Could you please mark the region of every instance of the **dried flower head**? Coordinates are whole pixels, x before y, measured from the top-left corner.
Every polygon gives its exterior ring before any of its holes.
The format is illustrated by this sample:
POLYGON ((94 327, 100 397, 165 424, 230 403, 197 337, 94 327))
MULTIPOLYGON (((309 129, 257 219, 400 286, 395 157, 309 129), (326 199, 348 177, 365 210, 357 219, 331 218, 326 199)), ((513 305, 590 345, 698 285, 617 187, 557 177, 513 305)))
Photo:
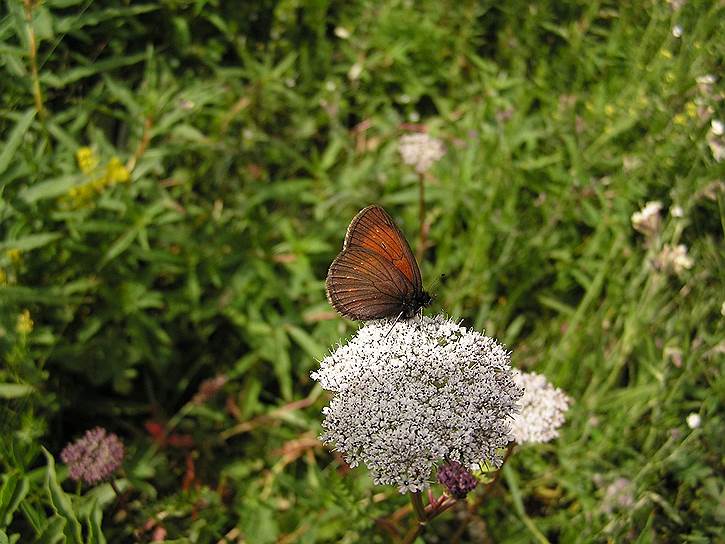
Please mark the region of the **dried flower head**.
POLYGON ((699 92, 706 97, 710 97, 713 93, 714 87, 716 80, 715 76, 711 74, 706 74, 696 78, 697 87, 699 92))
POLYGON ((124 446, 118 436, 113 433, 108 433, 103 427, 97 427, 87 431, 84 436, 69 444, 61 451, 61 459, 69 468, 69 474, 72 479, 79 480, 89 484, 95 484, 109 478, 120 466, 124 457, 124 446))
POLYGON ((690 269, 695 265, 693 260, 688 254, 687 246, 680 244, 674 247, 666 243, 655 258, 654 263, 656 268, 665 272, 672 273, 679 275, 685 271, 690 269))
POLYGON ((218 391, 228 382, 228 376, 221 374, 214 377, 206 379, 200 384, 198 389, 191 402, 197 405, 201 405, 207 402, 218 393, 218 391))
POLYGON ((507 350, 493 339, 440 316, 400 321, 392 328, 389 320, 371 321, 359 330, 347 344, 340 346, 321 362, 320 369, 311 376, 334 395, 325 409, 322 440, 341 452, 352 467, 362 462, 369 468, 376 483, 396 485, 401 493, 428 488, 433 467, 443 461, 456 461, 466 466, 484 461, 500 466, 496 450, 507 445, 511 419, 522 390, 514 383, 507 350))
POLYGON ((631 217, 632 226, 636 230, 640 232, 649 238, 657 234, 659 230, 661 222, 660 212, 662 208, 662 203, 658 201, 650 201, 639 211, 633 213, 631 217))
POLYGON ((404 163, 414 167, 417 172, 421 174, 429 170, 431 166, 445 155, 445 148, 443 144, 440 140, 423 133, 404 134, 399 140, 399 144, 398 148, 404 163))
POLYGON ((456 461, 454 461, 441 466, 438 471, 438 480, 448 491, 451 496, 457 499, 461 499, 465 498, 467 494, 475 488, 478 482, 476 478, 472 475, 468 469, 456 461))
POLYGON ((542 375, 535 373, 523 373, 514 375, 516 383, 524 389, 524 394, 519 403, 520 411, 515 417, 512 426, 512 437, 518 444, 547 442, 559 436, 558 429, 565 422, 565 413, 572 401, 562 390, 555 387, 542 375))

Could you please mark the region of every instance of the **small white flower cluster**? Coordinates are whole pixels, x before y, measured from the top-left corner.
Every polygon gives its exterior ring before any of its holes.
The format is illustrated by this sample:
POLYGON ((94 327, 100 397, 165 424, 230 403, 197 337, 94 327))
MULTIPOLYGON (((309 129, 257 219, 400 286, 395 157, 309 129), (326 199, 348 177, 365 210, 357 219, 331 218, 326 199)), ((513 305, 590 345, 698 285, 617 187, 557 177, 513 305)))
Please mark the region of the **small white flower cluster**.
POLYGON ((670 273, 680 275, 686 270, 691 269, 694 265, 694 260, 688 254, 687 248, 683 243, 676 246, 666 244, 656 257, 654 263, 657 269, 670 273))
POLYGON ((643 234, 648 238, 654 236, 659 230, 661 222, 660 212, 662 208, 662 203, 658 201, 649 201, 641 210, 633 213, 631 217, 631 221, 633 228, 643 234))
POLYGON ((510 423, 522 391, 515 383, 509 361, 509 353, 497 341, 474 330, 468 329, 440 316, 400 321, 392 328, 389 320, 372 321, 363 326, 348 343, 340 346, 321 362, 320 369, 311 376, 333 395, 329 405, 323 409, 324 418, 322 440, 342 452, 351 467, 363 463, 368 467, 376 483, 396 485, 401 493, 421 490, 429 486, 433 468, 442 461, 456 461, 466 466, 485 461, 500 466, 496 450, 505 447, 509 441, 510 423))
POLYGON ((572 400, 560 389, 555 387, 542 375, 535 373, 523 373, 515 375, 515 382, 524 389, 524 394, 519 403, 520 411, 514 418, 512 425, 512 439, 519 444, 547 442, 559 436, 558 430, 565 421, 565 414, 572 400))
POLYGON ((431 166, 445 155, 445 148, 442 142, 438 139, 423 133, 404 134, 399 140, 398 149, 404 163, 414 167, 417 172, 421 174, 429 170, 431 166))
POLYGON ((706 139, 712 154, 716 162, 722 162, 725 157, 725 139, 723 135, 725 134, 725 126, 721 120, 713 119, 709 130, 708 131, 706 139))

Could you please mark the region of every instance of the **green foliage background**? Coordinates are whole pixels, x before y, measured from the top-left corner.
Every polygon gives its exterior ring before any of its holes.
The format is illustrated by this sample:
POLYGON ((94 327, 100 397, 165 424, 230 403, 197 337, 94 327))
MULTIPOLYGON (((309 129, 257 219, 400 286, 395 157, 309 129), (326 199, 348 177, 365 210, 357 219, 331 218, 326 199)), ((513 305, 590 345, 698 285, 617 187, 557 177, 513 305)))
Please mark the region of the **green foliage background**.
POLYGON ((413 241, 417 226, 417 177, 396 152, 405 123, 418 122, 446 143, 448 153, 435 167, 426 190, 431 246, 421 265, 426 282, 447 273, 434 307, 497 337, 512 349, 514 366, 543 373, 575 399, 560 440, 517 452, 495 492, 467 516, 448 514, 432 525, 425 542, 448 542, 466 519, 460 542, 479 541, 482 519, 490 542, 716 541, 725 522, 724 421, 725 172, 708 147, 709 121, 698 108, 708 106, 723 119, 723 3, 691 1, 676 11, 664 1, 388 2, 164 0, 153 2, 70 0, 6 0, 0 24, 0 355, 1 438, 0 542, 147 542, 161 526, 170 542, 385 542, 374 521, 407 503, 397 490, 373 486, 362 468, 345 474, 340 460, 316 442, 325 397, 308 377, 328 348, 357 327, 331 314, 322 283, 352 215, 370 202, 382 203, 413 241), (119 505, 109 485, 75 488, 58 458, 63 445, 96 424, 122 436, 129 451, 119 486, 127 492, 119 505), (630 215, 655 198, 665 204, 661 239, 649 248, 631 226, 630 215), (664 244, 686 244, 695 266, 678 276, 654 270, 653 258, 664 244), (633 504, 607 513, 606 486, 620 477, 631 480, 633 504), (83 190, 116 157, 131 179, 83 190), (221 374, 229 380, 205 405, 192 402, 202 381, 221 374), (85 146, 99 158, 96 173, 83 174, 75 156, 85 146), (715 87, 704 95, 695 78, 715 73, 715 87), (692 430, 684 420, 690 412, 701 415, 702 425, 692 430), (159 427, 178 440, 153 439, 159 427), (681 219, 667 212, 682 206, 681 219))

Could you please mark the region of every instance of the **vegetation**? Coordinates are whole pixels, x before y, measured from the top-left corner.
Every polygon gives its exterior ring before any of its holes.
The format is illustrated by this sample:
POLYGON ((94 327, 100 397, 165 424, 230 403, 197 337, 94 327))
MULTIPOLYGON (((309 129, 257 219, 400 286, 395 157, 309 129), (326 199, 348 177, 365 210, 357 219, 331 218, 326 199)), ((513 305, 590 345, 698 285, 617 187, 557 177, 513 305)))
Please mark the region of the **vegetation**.
POLYGON ((422 129, 445 142, 446 153, 425 176, 427 246, 420 264, 426 288, 444 272, 431 313, 443 311, 507 344, 515 367, 540 372, 575 399, 558 440, 518 450, 484 498, 483 487, 434 522, 417 542, 712 542, 725 522, 724 440, 725 356, 725 196, 722 125, 725 6, 720 2, 485 2, 259 1, 7 0, 0 22, 0 324, 0 542, 29 542, 388 542, 382 521, 409 503, 394 487, 374 486, 363 466, 352 470, 317 440, 326 397, 308 376, 333 345, 358 327, 334 314, 323 293, 326 269, 339 250, 348 221, 372 201, 386 206, 415 247, 419 228, 419 175, 398 154, 398 138, 422 129), (66 444, 98 425, 121 437, 127 454, 114 484, 82 485, 71 481, 59 454, 66 444), (650 231, 634 229, 630 217, 649 201, 662 202, 661 221, 650 231), (667 257, 682 243, 679 261, 667 257))

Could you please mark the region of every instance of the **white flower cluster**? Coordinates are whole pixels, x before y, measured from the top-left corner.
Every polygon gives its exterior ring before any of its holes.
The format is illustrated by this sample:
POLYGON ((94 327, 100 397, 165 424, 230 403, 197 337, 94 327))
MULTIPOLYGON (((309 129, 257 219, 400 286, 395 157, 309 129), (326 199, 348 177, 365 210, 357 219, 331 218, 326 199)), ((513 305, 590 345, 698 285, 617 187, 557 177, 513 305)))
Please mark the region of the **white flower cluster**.
POLYGON ((348 343, 340 346, 321 362, 320 369, 311 374, 325 389, 334 392, 329 406, 323 409, 323 441, 343 453, 348 463, 353 467, 362 462, 368 467, 376 483, 396 485, 401 493, 421 490, 429 486, 432 468, 442 461, 457 461, 466 467, 484 461, 500 465, 496 450, 505 447, 509 440, 510 423, 522 391, 514 382, 508 352, 495 340, 440 316, 400 321, 392 328, 389 320, 372 321, 363 326, 348 343))
POLYGON ((654 236, 659 230, 661 222, 660 212, 662 208, 662 203, 658 201, 650 201, 639 211, 632 213, 631 220, 633 228, 648 237, 654 236))
POLYGON ((413 166, 418 173, 425 173, 436 162, 445 155, 445 148, 443 144, 440 140, 423 133, 404 134, 399 140, 398 149, 404 163, 408 165, 413 166))
POLYGON ((512 426, 512 437, 517 444, 534 443, 544 443, 558 437, 558 428, 565 422, 565 413, 572 401, 562 390, 555 387, 542 375, 535 373, 522 373, 514 375, 516 383, 524 389, 524 394, 519 403, 520 411, 515 417, 512 426))
POLYGON ((683 244, 679 244, 675 246, 665 244, 655 258, 654 263, 656 268, 665 272, 681 275, 686 270, 691 269, 694 265, 694 260, 689 256, 687 247, 683 244))

